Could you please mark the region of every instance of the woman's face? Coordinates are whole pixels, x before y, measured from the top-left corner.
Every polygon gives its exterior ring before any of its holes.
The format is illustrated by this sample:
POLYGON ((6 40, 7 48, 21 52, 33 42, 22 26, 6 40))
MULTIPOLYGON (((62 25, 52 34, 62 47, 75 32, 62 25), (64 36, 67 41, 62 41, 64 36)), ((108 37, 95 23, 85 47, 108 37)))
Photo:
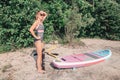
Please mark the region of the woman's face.
POLYGON ((45 15, 41 10, 38 15, 39 19, 42 20, 43 20, 43 19, 45 15))

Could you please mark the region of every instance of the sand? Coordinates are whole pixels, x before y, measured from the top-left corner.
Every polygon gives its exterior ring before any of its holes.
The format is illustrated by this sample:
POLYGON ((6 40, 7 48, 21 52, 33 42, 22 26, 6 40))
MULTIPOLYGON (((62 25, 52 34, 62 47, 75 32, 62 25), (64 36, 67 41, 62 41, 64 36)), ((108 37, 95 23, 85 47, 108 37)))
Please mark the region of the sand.
MULTIPOLYGON (((13 52, 7 52, 3 54, 0 54, 0 80, 120 80, 120 41, 114 41, 98 39, 81 39, 85 44, 85 46, 81 46, 73 48, 74 47, 68 47, 64 45, 59 44, 59 45, 56 49, 51 52, 59 54, 59 56, 63 56, 71 54, 78 53, 90 52, 102 49, 110 49, 112 52, 112 56, 107 61, 97 64, 86 67, 82 67, 74 69, 56 69, 51 66, 51 62, 56 58, 54 58, 46 54, 45 55, 44 63, 45 65, 46 74, 41 74, 37 72, 36 66, 36 62, 33 56, 31 56, 32 52, 36 49, 34 47, 30 48, 21 49, 13 52)), ((45 47, 47 47, 51 46, 51 44, 46 44, 45 47)))

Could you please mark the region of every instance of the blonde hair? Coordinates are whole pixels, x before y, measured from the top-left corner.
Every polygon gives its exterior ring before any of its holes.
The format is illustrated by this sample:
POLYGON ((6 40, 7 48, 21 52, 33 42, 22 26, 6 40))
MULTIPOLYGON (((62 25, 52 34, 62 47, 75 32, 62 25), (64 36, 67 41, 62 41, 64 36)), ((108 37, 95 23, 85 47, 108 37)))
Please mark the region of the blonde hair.
POLYGON ((40 14, 40 11, 36 12, 36 20, 37 20, 40 14))

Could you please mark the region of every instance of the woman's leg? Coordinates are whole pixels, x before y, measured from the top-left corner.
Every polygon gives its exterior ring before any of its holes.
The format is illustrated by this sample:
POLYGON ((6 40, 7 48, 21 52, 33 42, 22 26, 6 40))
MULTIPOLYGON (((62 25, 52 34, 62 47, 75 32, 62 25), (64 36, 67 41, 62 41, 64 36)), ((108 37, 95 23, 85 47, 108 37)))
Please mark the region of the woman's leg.
POLYGON ((42 50, 44 47, 44 42, 42 42, 42 50))
POLYGON ((42 69, 42 44, 40 40, 38 41, 36 41, 35 44, 38 57, 37 58, 37 63, 36 61, 37 65, 38 72, 43 73, 45 71, 43 70, 42 69))

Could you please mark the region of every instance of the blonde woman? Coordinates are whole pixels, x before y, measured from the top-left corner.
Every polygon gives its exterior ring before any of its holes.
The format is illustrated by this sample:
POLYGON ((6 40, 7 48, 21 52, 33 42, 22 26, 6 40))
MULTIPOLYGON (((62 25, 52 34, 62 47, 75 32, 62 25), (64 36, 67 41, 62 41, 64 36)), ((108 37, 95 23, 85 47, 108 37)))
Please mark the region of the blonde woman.
POLYGON ((34 42, 36 49, 38 57, 37 58, 37 63, 36 61, 37 65, 37 69, 39 73, 45 73, 45 72, 42 68, 42 54, 43 42, 44 28, 43 22, 47 16, 47 13, 43 11, 38 11, 36 14, 36 20, 35 21, 30 28, 30 30, 29 30, 34 38, 35 38, 34 41, 34 42))

